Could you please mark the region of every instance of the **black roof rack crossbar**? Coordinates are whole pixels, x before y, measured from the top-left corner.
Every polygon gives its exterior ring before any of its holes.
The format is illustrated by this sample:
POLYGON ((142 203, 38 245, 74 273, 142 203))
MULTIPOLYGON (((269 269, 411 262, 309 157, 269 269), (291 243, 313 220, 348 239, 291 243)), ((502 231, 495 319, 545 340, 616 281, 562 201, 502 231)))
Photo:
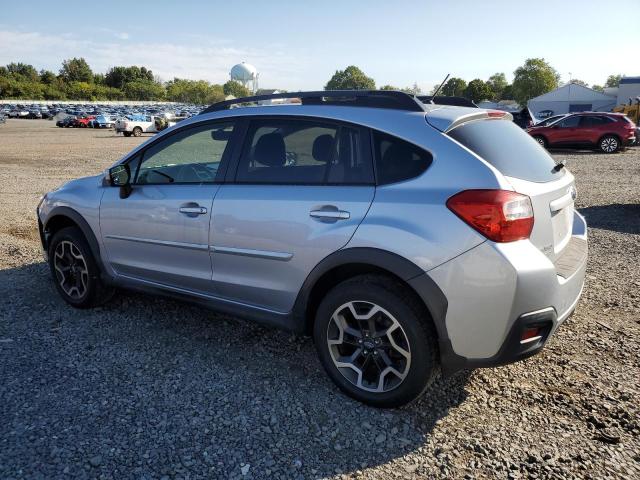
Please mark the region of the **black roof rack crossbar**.
POLYGON ((449 96, 434 96, 422 95, 417 97, 421 102, 426 103, 431 103, 439 105, 443 105, 458 106, 478 108, 476 104, 472 101, 463 97, 449 96))
POLYGON ((328 91, 298 92, 292 92, 253 96, 233 99, 220 102, 213 104, 200 113, 207 113, 229 109, 234 105, 279 99, 289 99, 293 98, 300 99, 303 105, 320 105, 349 106, 393 109, 420 112, 424 112, 424 106, 415 97, 404 92, 388 90, 330 90, 328 91))

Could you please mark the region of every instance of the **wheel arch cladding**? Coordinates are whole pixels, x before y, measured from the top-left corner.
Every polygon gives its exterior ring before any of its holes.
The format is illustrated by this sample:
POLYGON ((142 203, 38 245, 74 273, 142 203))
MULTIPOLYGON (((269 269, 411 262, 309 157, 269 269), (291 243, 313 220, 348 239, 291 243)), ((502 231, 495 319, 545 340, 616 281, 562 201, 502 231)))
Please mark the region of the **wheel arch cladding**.
POLYGON ((54 234, 62 228, 73 227, 79 228, 83 234, 90 248, 95 261, 100 269, 100 271, 104 271, 100 255, 100 251, 99 244, 93 231, 87 221, 83 218, 81 214, 74 210, 68 207, 56 207, 50 213, 46 223, 43 227, 44 234, 43 238, 46 243, 42 246, 48 251, 50 241, 54 234))
POLYGON ((407 259, 396 254, 375 248, 361 247, 340 250, 328 256, 313 269, 305 281, 298 295, 294 308, 294 316, 300 322, 305 333, 312 331, 315 313, 320 302, 328 290, 338 283, 358 275, 373 273, 383 274, 394 278, 407 287, 417 298, 424 307, 434 325, 440 341, 448 339, 445 323, 447 304, 446 298, 434 281, 419 267, 407 259))

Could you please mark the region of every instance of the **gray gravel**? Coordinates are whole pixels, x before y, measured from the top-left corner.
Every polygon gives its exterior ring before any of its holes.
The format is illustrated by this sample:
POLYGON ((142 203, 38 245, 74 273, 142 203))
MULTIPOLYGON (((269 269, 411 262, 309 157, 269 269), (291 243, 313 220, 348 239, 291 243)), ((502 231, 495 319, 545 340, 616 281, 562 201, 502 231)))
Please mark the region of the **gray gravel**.
POLYGON ((57 296, 39 252, 34 212, 38 196, 65 179, 98 171, 141 140, 116 137, 105 131, 55 129, 49 122, 9 120, 0 130, 0 478, 244 478, 532 478, 640 478, 640 180, 640 150, 636 148, 617 155, 557 152, 577 177, 578 206, 590 223, 590 261, 583 299, 573 317, 567 321, 542 354, 515 365, 460 374, 438 382, 430 393, 410 408, 384 411, 366 407, 340 394, 321 369, 310 340, 258 326, 178 302, 124 292, 104 308, 81 312, 66 306, 57 296))

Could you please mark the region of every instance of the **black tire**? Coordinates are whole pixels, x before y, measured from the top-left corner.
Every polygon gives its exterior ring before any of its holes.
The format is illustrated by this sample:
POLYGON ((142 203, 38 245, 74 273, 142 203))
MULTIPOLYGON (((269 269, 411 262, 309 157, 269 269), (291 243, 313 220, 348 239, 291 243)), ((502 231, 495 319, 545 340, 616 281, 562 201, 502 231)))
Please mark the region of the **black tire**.
POLYGON ((142 129, 139 127, 134 127, 132 133, 134 137, 140 137, 142 134, 142 129))
POLYGON ((542 147, 546 149, 548 146, 547 140, 543 136, 539 135, 537 135, 533 137, 542 147))
POLYGON ((126 137, 131 137, 131 132, 124 131, 123 134, 126 137))
MULTIPOLYGON (((49 264, 54 283, 58 292, 67 303, 76 308, 84 309, 98 306, 110 300, 114 293, 114 288, 104 284, 100 278, 100 271, 90 248, 81 230, 76 227, 66 227, 55 233, 50 243, 48 251, 49 264), (70 244, 76 249, 74 254, 80 254, 84 263, 80 269, 86 269, 85 281, 76 282, 83 284, 82 295, 78 290, 78 295, 68 293, 62 285, 62 273, 57 269, 62 266, 56 263, 61 256, 57 256, 57 252, 69 252, 70 244)), ((75 275, 77 279, 81 275, 75 275)), ((70 282, 64 282, 68 286, 70 282)))
MULTIPOLYGON (((392 278, 381 275, 362 275, 342 282, 329 291, 318 307, 313 330, 313 336, 320 360, 328 375, 341 390, 353 398, 375 407, 390 408, 403 406, 419 398, 426 389, 430 386, 439 370, 437 336, 432 323, 424 306, 408 288, 392 278), (331 316, 350 302, 358 302, 354 305, 367 305, 374 304, 393 316, 402 329, 394 329, 407 340, 410 359, 402 373, 407 372, 401 381, 398 376, 387 374, 381 380, 378 375, 378 385, 386 386, 388 377, 400 383, 387 390, 375 392, 360 387, 341 372, 334 362, 331 348, 329 344, 330 329, 336 329, 331 316)), ((384 370, 385 364, 378 368, 378 363, 384 358, 389 359, 393 352, 386 355, 381 351, 373 362, 378 371, 384 370)), ((392 347, 373 347, 375 352, 392 347)), ((363 352, 363 346, 350 346, 363 352)), ((355 343, 342 342, 346 347, 355 343)), ((347 334, 340 334, 340 338, 345 339, 347 334)), ((356 375, 343 368, 350 376, 356 375)), ((370 340, 365 342, 372 348, 370 340)), ((363 368, 360 375, 365 377, 363 368)), ((389 337, 381 336, 383 340, 389 337)), ((366 346, 363 353, 367 353, 366 346)))
POLYGON ((616 152, 620 150, 621 146, 621 141, 617 136, 613 135, 606 135, 600 139, 598 143, 599 150, 603 153, 611 154, 616 152))

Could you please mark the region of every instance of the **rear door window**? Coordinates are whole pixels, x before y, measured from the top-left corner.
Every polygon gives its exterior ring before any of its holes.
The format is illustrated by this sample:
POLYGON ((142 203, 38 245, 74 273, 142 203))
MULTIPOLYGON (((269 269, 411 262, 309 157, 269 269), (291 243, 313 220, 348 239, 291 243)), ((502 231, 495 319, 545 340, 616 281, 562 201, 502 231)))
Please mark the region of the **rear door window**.
POLYGON ((575 116, 575 115, 566 118, 558 122, 557 125, 561 128, 573 128, 578 127, 578 126, 580 122, 580 116, 575 116))
POLYGON ((263 119, 252 121, 249 126, 242 155, 239 161, 235 180, 240 183, 307 185, 340 184, 373 184, 373 170, 370 157, 363 152, 362 132, 360 129, 321 121, 296 119, 263 119))
POLYGON ((564 175, 563 168, 558 172, 553 171, 556 164, 552 157, 528 134, 512 122, 503 120, 479 120, 461 124, 447 134, 456 140, 499 170, 503 175, 535 182, 545 182, 555 180, 564 175))

